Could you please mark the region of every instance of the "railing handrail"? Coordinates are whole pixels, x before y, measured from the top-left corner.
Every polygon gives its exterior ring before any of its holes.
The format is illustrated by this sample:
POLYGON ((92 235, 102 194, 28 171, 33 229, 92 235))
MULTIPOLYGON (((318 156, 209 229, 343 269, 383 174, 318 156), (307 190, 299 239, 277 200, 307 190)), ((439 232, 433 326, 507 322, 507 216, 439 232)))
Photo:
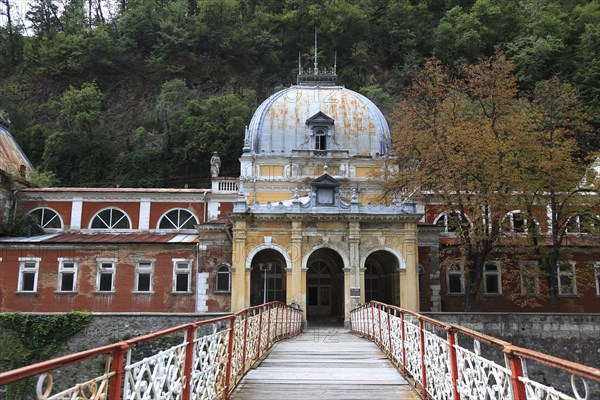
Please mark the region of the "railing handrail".
MULTIPOLYGON (((427 361, 425 353, 430 350, 434 352, 434 356, 440 356, 440 351, 445 354, 447 365, 452 381, 450 386, 453 391, 449 398, 460 399, 458 385, 469 383, 459 382, 459 378, 465 379, 458 374, 458 370, 472 367, 457 363, 457 351, 462 351, 461 357, 474 357, 485 359, 479 355, 479 342, 498 348, 504 355, 506 363, 505 367, 488 360, 483 363, 493 363, 495 368, 508 368, 512 389, 512 398, 519 400, 528 398, 526 394, 533 390, 539 390, 554 394, 556 389, 533 381, 528 377, 526 364, 529 360, 570 373, 572 388, 578 398, 587 398, 580 395, 574 381, 575 377, 600 382, 600 369, 556 357, 512 344, 508 342, 456 324, 442 322, 410 310, 376 301, 372 301, 355 307, 350 313, 352 330, 374 341, 401 369, 403 373, 408 374, 406 349, 405 340, 413 340, 413 347, 420 350, 420 366, 419 370, 412 364, 413 372, 409 373, 421 385, 424 398, 428 398, 428 390, 433 393, 432 398, 438 398, 440 391, 448 390, 448 386, 441 388, 434 386, 440 384, 439 371, 428 371, 428 367, 436 369, 431 360, 432 354, 427 361), (477 349, 469 355, 465 355, 469 350, 459 346, 457 340, 457 333, 473 339, 477 349), (405 316, 413 316, 418 322, 412 322, 413 327, 410 333, 405 326, 405 316), (426 324, 439 328, 446 332, 446 338, 426 329, 426 324), (397 331, 392 332, 391 322, 395 317, 397 331), (415 342, 414 333, 416 328, 420 339, 415 342), (432 382, 428 375, 437 373, 432 382), (394 347, 400 345, 401 351, 393 351, 394 347), (426 334, 429 339, 429 345, 425 340, 426 334), (433 346, 432 350, 426 347, 433 346), (432 340, 431 335, 435 336, 432 340)), ((589 396, 587 382, 583 381, 583 387, 589 396)))
MULTIPOLYGON (((274 309, 290 309, 290 313, 296 312, 294 320, 269 320, 269 323, 286 323, 290 325, 289 329, 278 334, 276 325, 274 335, 270 335, 271 326, 262 327, 262 323, 259 328, 258 337, 266 336, 267 340, 261 344, 259 340, 254 358, 250 360, 251 364, 257 361, 261 354, 270 348, 274 342, 299 333, 301 325, 301 310, 278 301, 274 301, 241 310, 224 316, 198 321, 183 324, 100 347, 59 357, 16 369, 0 373, 0 385, 7 385, 17 381, 41 374, 47 373, 53 370, 75 364, 98 356, 110 356, 114 364, 119 364, 115 359, 120 357, 122 361, 126 351, 136 344, 156 339, 176 333, 196 332, 198 328, 228 322, 227 327, 223 326, 223 330, 229 331, 234 329, 236 321, 241 317, 245 319, 259 315, 262 320, 262 314, 274 309)), ((122 374, 126 366, 121 362, 117 367, 112 366, 113 375, 122 374)), ((242 376, 252 366, 245 363, 240 370, 242 376)), ((183 342, 188 346, 191 341, 185 336, 183 342)), ((246 349, 246 337, 244 337, 244 360, 246 349)), ((227 381, 226 393, 232 389, 227 381)), ((230 353, 228 364, 233 362, 230 353)), ((233 346, 229 347, 228 352, 233 351, 233 346)), ((240 380, 232 379, 233 384, 240 380)), ((232 332, 230 337, 234 337, 232 332)), ((232 376, 228 378, 236 378, 232 376)))

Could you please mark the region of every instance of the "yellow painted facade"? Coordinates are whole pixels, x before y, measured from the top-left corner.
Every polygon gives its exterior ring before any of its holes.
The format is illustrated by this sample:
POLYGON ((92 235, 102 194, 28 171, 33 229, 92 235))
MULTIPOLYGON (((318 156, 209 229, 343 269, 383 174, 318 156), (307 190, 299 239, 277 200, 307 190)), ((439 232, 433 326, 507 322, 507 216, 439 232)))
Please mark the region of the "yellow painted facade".
POLYGON ((271 300, 279 300, 298 305, 302 309, 306 320, 348 321, 350 309, 367 300, 373 299, 419 311, 417 260, 417 221, 421 218, 413 206, 392 202, 378 206, 382 193, 380 175, 390 160, 390 140, 389 129, 381 112, 367 98, 342 87, 300 86, 285 89, 273 95, 258 108, 247 129, 241 163, 241 187, 230 218, 233 224, 232 311, 271 300))

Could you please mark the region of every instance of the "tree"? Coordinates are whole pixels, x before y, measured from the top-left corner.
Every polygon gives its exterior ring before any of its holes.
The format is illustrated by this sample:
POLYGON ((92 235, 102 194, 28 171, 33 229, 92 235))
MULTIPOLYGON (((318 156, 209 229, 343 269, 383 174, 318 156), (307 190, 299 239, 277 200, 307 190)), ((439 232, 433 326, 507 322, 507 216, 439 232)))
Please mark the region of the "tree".
POLYGON ((552 312, 558 312, 558 287, 557 270, 568 234, 586 233, 595 234, 600 221, 594 221, 596 217, 594 210, 600 203, 598 198, 597 189, 582 184, 582 179, 591 160, 587 154, 581 154, 578 137, 590 135, 591 130, 586 121, 586 115, 573 87, 563 82, 556 76, 548 81, 539 82, 528 101, 524 105, 528 120, 527 127, 528 135, 522 138, 521 148, 524 155, 520 167, 519 191, 522 207, 526 212, 528 224, 528 232, 534 256, 545 273, 552 312), (541 206, 547 208, 548 226, 543 232, 536 220, 536 209, 541 206), (544 239, 549 236, 550 245, 544 245, 544 239))
POLYGON ((502 236, 500 227, 505 208, 515 200, 512 194, 516 186, 516 139, 522 134, 520 128, 524 120, 522 114, 512 107, 518 89, 512 73, 513 65, 498 49, 493 57, 479 59, 479 63, 461 67, 461 79, 450 76, 437 59, 430 59, 406 91, 395 114, 397 121, 392 130, 393 140, 399 161, 399 172, 390 179, 388 186, 391 191, 406 190, 421 196, 434 197, 447 215, 458 213, 455 247, 464 266, 466 299, 464 311, 471 311, 475 308, 477 294, 480 288, 486 260, 492 251, 497 247, 502 236))

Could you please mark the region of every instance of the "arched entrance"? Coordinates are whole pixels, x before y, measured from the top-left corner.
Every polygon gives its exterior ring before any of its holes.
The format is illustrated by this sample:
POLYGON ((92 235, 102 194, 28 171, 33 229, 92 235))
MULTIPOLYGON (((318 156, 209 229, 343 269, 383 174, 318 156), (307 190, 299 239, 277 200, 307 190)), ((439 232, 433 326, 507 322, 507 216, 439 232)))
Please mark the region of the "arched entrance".
POLYGON ((307 281, 306 304, 307 320, 311 321, 339 322, 344 320, 344 282, 343 261, 340 255, 332 249, 319 249, 312 253, 309 258, 307 264, 307 281))
POLYGON ((279 301, 286 302, 286 279, 285 260, 280 252, 270 249, 266 249, 257 253, 252 260, 251 266, 250 283, 250 306, 256 305, 271 301, 279 301))
POLYGON ((365 286, 365 302, 374 300, 393 305, 400 306, 399 273, 399 268, 398 261, 395 255, 385 250, 379 250, 369 255, 365 262, 365 286))

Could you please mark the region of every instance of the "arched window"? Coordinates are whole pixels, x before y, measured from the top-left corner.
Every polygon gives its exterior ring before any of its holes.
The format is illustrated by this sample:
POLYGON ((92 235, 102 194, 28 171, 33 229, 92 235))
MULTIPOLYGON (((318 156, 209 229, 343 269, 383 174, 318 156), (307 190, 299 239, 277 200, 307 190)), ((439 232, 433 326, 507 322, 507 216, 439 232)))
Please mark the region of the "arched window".
MULTIPOLYGON (((459 211, 453 211, 449 213, 445 212, 441 213, 435 218, 434 223, 436 226, 443 227, 446 232, 454 232, 458 231, 461 224, 462 217, 459 211)), ((465 215, 465 219, 470 223, 469 218, 465 215)))
POLYGON ((37 219, 40 226, 44 229, 63 229, 63 224, 62 220, 60 216, 57 212, 50 208, 43 207, 32 210, 28 213, 33 216, 37 219))
POLYGON ((131 223, 129 218, 126 213, 118 209, 114 208, 110 208, 99 211, 94 217, 93 216, 90 226, 91 229, 131 229, 131 223))
POLYGON ((572 216, 567 220, 566 225, 566 229, 567 233, 572 234, 591 234, 596 232, 600 226, 600 221, 598 216, 584 214, 586 215, 578 215, 572 216))
POLYGON ((168 229, 173 230, 190 229, 194 229, 194 226, 198 224, 197 218, 189 211, 185 209, 177 208, 179 209, 173 209, 165 213, 160 219, 158 225, 158 229, 168 229))
POLYGON ((230 292, 231 288, 231 273, 230 269, 228 265, 222 265, 218 267, 216 275, 216 292, 230 292))

